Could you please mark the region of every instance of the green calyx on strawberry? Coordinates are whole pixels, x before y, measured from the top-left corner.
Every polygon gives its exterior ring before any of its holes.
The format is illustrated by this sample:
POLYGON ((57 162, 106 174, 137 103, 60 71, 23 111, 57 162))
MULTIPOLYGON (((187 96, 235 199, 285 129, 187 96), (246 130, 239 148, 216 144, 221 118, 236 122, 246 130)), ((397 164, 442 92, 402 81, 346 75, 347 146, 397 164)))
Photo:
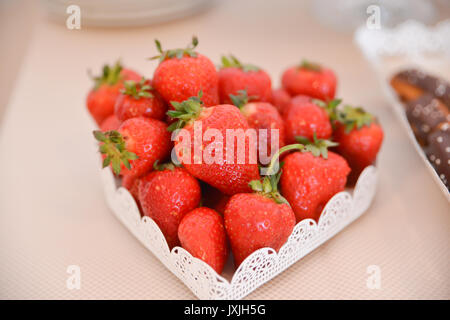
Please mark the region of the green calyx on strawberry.
POLYGON ((328 149, 329 147, 333 147, 338 145, 338 143, 325 139, 317 139, 316 135, 314 132, 314 137, 313 141, 312 141, 305 137, 296 137, 296 140, 300 143, 304 145, 304 150, 303 148, 302 152, 310 152, 316 157, 322 156, 322 158, 327 159, 328 159, 328 149))
POLYGON ((343 101, 340 99, 334 99, 328 102, 318 99, 312 99, 311 102, 321 107, 328 113, 330 120, 331 121, 336 120, 338 116, 337 114, 338 110, 337 109, 338 105, 343 101))
POLYGON ((118 60, 113 66, 105 65, 103 66, 102 73, 100 76, 91 76, 91 77, 95 83, 94 89, 98 89, 102 84, 112 85, 110 86, 117 84, 121 79, 121 72, 123 68, 121 64, 118 60))
POLYGON ((322 66, 320 64, 303 59, 299 66, 297 67, 300 69, 306 69, 310 71, 320 72, 322 70, 322 66))
POLYGON ((262 180, 252 180, 249 184, 252 190, 266 197, 273 199, 276 203, 280 204, 284 203, 289 205, 286 199, 279 193, 278 189, 278 185, 281 175, 282 171, 281 170, 277 173, 269 176, 265 176, 262 180))
POLYGON ((247 91, 245 90, 239 90, 237 95, 229 94, 230 100, 231 98, 232 103, 240 109, 247 104, 253 99, 255 99, 258 97, 254 96, 248 96, 247 91))
POLYGON ((254 71, 258 71, 261 69, 260 68, 254 65, 250 64, 242 64, 235 56, 231 55, 228 56, 230 57, 224 56, 222 56, 221 60, 222 64, 219 68, 230 68, 228 67, 237 68, 242 70, 245 72, 254 71))
POLYGON ((354 129, 360 129, 364 126, 369 126, 375 121, 375 117, 371 114, 367 112, 361 107, 354 107, 347 105, 341 110, 338 110, 336 120, 345 126, 345 132, 348 133, 354 129))
POLYGON ((274 154, 268 167, 266 173, 268 174, 261 180, 254 180, 250 181, 249 185, 252 190, 259 194, 272 199, 279 204, 289 204, 287 200, 279 193, 278 188, 278 184, 282 173, 281 166, 275 166, 278 162, 278 160, 282 153, 293 150, 298 150, 302 151, 306 147, 302 144, 290 144, 292 145, 285 146, 281 148, 274 154))
POLYGON ((102 154, 107 155, 103 162, 103 168, 111 164, 114 172, 118 175, 121 171, 121 163, 123 163, 126 168, 131 169, 131 165, 129 161, 138 159, 138 157, 135 153, 127 151, 125 147, 125 141, 122 136, 119 132, 114 130, 106 132, 97 130, 93 132, 94 136, 101 144, 99 150, 102 154))
POLYGON ((200 90, 197 97, 192 97, 182 102, 178 102, 172 101, 171 104, 175 110, 170 110, 166 113, 169 117, 179 119, 175 122, 168 127, 168 131, 172 132, 177 129, 183 128, 189 121, 198 117, 203 108, 203 103, 201 100, 203 94, 200 90))
POLYGON ((130 80, 124 82, 124 87, 121 91, 122 94, 128 95, 132 97, 137 100, 141 98, 149 98, 153 97, 153 96, 150 91, 153 88, 147 83, 147 79, 143 77, 142 78, 138 83, 136 81, 130 80))
POLYGON ((171 162, 165 163, 159 163, 159 160, 156 160, 153 165, 153 169, 156 171, 161 171, 168 170, 172 171, 174 170, 176 166, 171 162))
POLYGON ((150 60, 159 59, 160 62, 165 61, 163 60, 174 58, 181 59, 185 56, 196 58, 198 54, 194 51, 198 43, 198 38, 195 36, 193 36, 191 44, 184 48, 172 49, 163 51, 161 44, 159 40, 155 39, 155 43, 158 51, 161 54, 149 58, 150 60))

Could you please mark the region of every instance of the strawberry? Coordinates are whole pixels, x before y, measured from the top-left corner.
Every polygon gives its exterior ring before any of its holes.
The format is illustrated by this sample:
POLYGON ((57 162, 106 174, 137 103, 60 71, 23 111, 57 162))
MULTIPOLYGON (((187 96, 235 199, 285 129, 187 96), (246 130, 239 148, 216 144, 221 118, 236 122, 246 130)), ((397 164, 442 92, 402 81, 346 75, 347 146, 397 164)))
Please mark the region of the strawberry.
POLYGON ((335 95, 337 81, 334 72, 315 63, 312 63, 305 60, 298 66, 292 67, 284 72, 282 76, 282 86, 293 96, 301 94, 310 96, 319 99, 327 101, 333 99, 335 95))
POLYGON ((151 59, 159 59, 160 63, 155 71, 153 79, 153 86, 162 96, 164 100, 168 103, 173 101, 180 102, 185 100, 192 96, 196 96, 200 90, 204 93, 202 99, 203 103, 207 106, 217 105, 219 102, 218 89, 218 77, 216 69, 212 61, 208 58, 194 51, 199 41, 195 36, 192 41, 192 45, 184 49, 175 49, 163 51, 159 41, 155 40, 156 45, 160 55, 150 58, 151 59))
POLYGON ((99 131, 94 131, 94 136, 101 144, 99 149, 102 154, 106 155, 102 166, 105 167, 111 164, 114 173, 125 175, 129 174, 138 177, 144 174, 151 169, 156 160, 164 159, 170 153, 170 134, 167 130, 166 124, 158 120, 148 118, 140 117, 126 120, 122 123, 117 131, 109 131, 105 132, 99 131))
POLYGON ((280 114, 280 116, 284 114, 291 101, 291 97, 288 92, 284 89, 283 88, 279 88, 272 91, 272 104, 276 107, 280 114))
POLYGON ((101 76, 95 77, 93 79, 96 85, 92 88, 87 97, 87 107, 90 113, 99 126, 108 116, 114 113, 114 106, 122 88, 123 88, 123 81, 128 80, 134 80, 138 81, 140 79, 140 75, 133 71, 128 69, 124 69, 118 61, 114 66, 105 65, 103 68, 103 72, 101 76))
POLYGON ((337 114, 337 119, 335 123, 334 140, 339 143, 336 149, 338 153, 342 155, 348 162, 352 170, 349 177, 349 184, 353 185, 364 168, 374 163, 376 159, 377 154, 380 149, 383 139, 383 130, 373 115, 364 111, 362 108, 354 108, 350 106, 345 106, 342 110, 338 110, 337 114))
MULTIPOLYGON (((331 197, 337 193, 344 190, 350 169, 345 159, 336 153, 328 152, 327 148, 337 144, 327 140, 318 139, 314 136, 314 141, 312 142, 305 138, 297 138, 303 145, 298 145, 301 152, 295 152, 288 155, 283 159, 284 163, 280 182, 282 194, 291 205, 296 217, 297 222, 307 218, 318 220, 324 207, 331 197)), ((289 145, 283 148, 287 150, 296 145, 289 145)), ((282 148, 279 152, 285 152, 282 148)))
POLYGON ((211 185, 226 194, 231 195, 236 193, 250 191, 248 184, 251 180, 258 179, 259 174, 256 156, 256 145, 250 142, 250 138, 242 137, 249 128, 247 121, 238 108, 232 105, 221 105, 205 108, 201 100, 201 92, 198 97, 192 97, 181 103, 171 102, 175 110, 169 110, 168 115, 179 120, 168 127, 170 131, 185 127, 175 139, 175 149, 178 159, 193 176, 211 185), (231 140, 232 145, 227 144, 227 135, 234 129, 236 136, 231 140), (196 143, 195 131, 201 134, 201 142, 196 143), (205 132, 212 134, 212 137, 205 137, 205 132), (201 130, 194 130, 194 126, 201 127, 201 130), (222 143, 216 140, 222 138, 222 143))
POLYGON ((140 179, 132 175, 125 175, 122 179, 122 187, 126 188, 130 193, 139 205, 138 191, 139 189, 140 179))
POLYGON ((276 108, 272 104, 264 102, 248 102, 253 97, 248 97, 246 90, 240 90, 237 95, 230 94, 230 98, 234 105, 238 107, 247 120, 250 127, 257 130, 258 142, 258 152, 260 163, 267 164, 262 159, 267 157, 271 158, 276 151, 285 144, 284 122, 276 108), (276 149, 272 150, 272 133, 271 129, 278 130, 278 144, 276 149), (262 136, 258 129, 263 129, 267 130, 267 136, 262 136), (265 148, 261 148, 263 144, 265 148))
POLYGON ((113 114, 109 116, 104 120, 103 121, 100 126, 100 130, 104 132, 113 130, 117 130, 120 126, 121 122, 117 117, 115 114, 113 114))
POLYGON ((257 101, 270 102, 272 98, 271 80, 268 74, 261 69, 253 65, 247 64, 243 64, 235 57, 231 55, 229 58, 225 56, 222 57, 222 65, 218 73, 219 77, 219 92, 220 102, 224 104, 229 104, 231 101, 229 96, 230 94, 237 95, 239 90, 246 90, 250 96, 255 96, 257 101))
POLYGON ((321 139, 327 139, 331 137, 332 133, 332 128, 327 110, 305 96, 297 96, 292 99, 287 111, 284 115, 285 123, 286 143, 296 143, 296 136, 302 136, 312 140, 314 135, 321 139))
POLYGON ((165 237, 170 248, 179 245, 178 232, 178 227, 184 215, 196 208, 200 204, 201 195, 200 186, 197 180, 188 173, 185 169, 176 167, 172 164, 165 164, 161 165, 155 164, 155 170, 140 179, 138 190, 138 195, 143 211, 144 215, 149 216, 157 223, 165 237))
POLYGON ((120 121, 124 121, 130 118, 139 117, 139 116, 148 117, 160 120, 164 120, 167 108, 161 96, 150 85, 150 80, 146 80, 144 77, 138 82, 131 80, 124 82, 124 87, 121 91, 121 93, 118 97, 115 104, 115 114, 120 121))
POLYGON ((223 219, 217 212, 209 208, 201 207, 187 213, 182 219, 178 229, 178 236, 183 248, 190 252, 193 256, 202 260, 208 264, 220 275, 226 262, 228 253, 227 248, 227 242, 223 219))
POLYGON ((226 205, 224 217, 226 230, 229 237, 236 267, 238 266, 252 253, 260 248, 269 247, 278 251, 287 240, 295 225, 295 215, 288 203, 278 192, 277 187, 279 174, 265 177, 262 181, 256 179, 250 183, 255 193, 241 193, 233 195, 226 205))

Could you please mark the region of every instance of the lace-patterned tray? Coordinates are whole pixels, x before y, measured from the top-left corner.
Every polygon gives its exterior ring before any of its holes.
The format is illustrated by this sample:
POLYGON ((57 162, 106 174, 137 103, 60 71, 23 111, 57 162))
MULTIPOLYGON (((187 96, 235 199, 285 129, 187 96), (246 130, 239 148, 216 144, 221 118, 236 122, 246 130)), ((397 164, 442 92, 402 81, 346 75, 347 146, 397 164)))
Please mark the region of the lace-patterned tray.
POLYGON ((450 203, 450 193, 427 158, 425 153, 417 141, 407 119, 403 106, 390 84, 391 77, 400 71, 411 68, 415 68, 450 81, 450 20, 445 20, 433 27, 428 27, 416 21, 407 21, 392 29, 371 30, 365 27, 361 27, 356 31, 354 39, 367 59, 371 64, 377 75, 381 87, 389 103, 396 113, 416 150, 424 162, 430 173, 450 203))
POLYGON ((285 245, 277 252, 270 248, 263 248, 256 251, 245 260, 234 273, 231 258, 221 277, 211 267, 182 248, 177 246, 170 251, 164 236, 155 222, 149 217, 141 217, 137 204, 131 194, 124 188, 119 186, 109 167, 102 170, 102 175, 107 203, 116 216, 141 243, 147 248, 200 299, 240 299, 277 275, 335 235, 363 213, 370 205, 376 191, 377 173, 375 166, 369 166, 361 174, 354 190, 341 192, 335 195, 326 205, 318 223, 310 219, 305 219, 297 224, 285 245))

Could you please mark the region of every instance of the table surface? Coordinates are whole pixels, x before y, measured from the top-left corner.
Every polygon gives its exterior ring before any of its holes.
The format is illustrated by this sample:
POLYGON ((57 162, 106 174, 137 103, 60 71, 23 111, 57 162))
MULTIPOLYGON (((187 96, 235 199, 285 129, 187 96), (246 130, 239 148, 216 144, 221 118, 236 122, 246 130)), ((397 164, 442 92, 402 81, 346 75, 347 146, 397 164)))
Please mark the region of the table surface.
POLYGON ((249 295, 247 299, 363 299, 450 298, 450 215, 449 204, 435 184, 383 96, 374 74, 353 42, 351 35, 334 31, 320 25, 308 14, 304 4, 280 1, 277 6, 260 0, 234 2, 223 1, 208 11, 191 17, 156 26, 126 29, 83 28, 79 30, 67 30, 64 25, 51 22, 42 17, 35 23, 31 41, 3 120, 0 139, 0 261, 0 298, 85 299, 191 299, 195 296, 149 252, 113 217, 104 200, 94 140, 91 133, 94 126, 85 108, 85 95, 92 84, 85 71, 90 68, 98 72, 101 65, 121 57, 125 64, 150 77, 157 63, 144 59, 155 54, 153 39, 158 37, 166 48, 182 46, 195 34, 200 38, 199 51, 218 62, 221 54, 233 53, 242 59, 264 67, 272 76, 276 85, 283 69, 305 57, 327 64, 336 71, 339 79, 338 96, 353 104, 359 104, 378 115, 385 131, 385 139, 377 164, 379 168, 379 189, 371 207, 364 215, 335 237, 272 280, 249 295), (66 286, 69 265, 79 265, 81 273, 81 290, 69 290, 66 286), (382 286, 378 289, 368 289, 368 268, 371 264, 379 267, 382 286))

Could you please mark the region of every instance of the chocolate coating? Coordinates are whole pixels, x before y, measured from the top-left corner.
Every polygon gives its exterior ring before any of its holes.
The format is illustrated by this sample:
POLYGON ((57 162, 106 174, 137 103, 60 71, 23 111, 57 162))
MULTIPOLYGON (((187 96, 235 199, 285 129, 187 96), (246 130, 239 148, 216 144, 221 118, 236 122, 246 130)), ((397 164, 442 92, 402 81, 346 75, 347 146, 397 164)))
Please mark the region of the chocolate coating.
POLYGON ((415 100, 411 101, 406 104, 406 114, 409 122, 419 143, 423 145, 427 145, 427 136, 442 122, 450 121, 450 114, 446 106, 432 95, 427 93, 415 100))
POLYGON ((450 84, 446 81, 442 79, 425 73, 419 70, 412 69, 403 71, 397 74, 394 78, 404 81, 421 89, 431 94, 435 97, 439 99, 449 108, 450 106, 450 84))
POLYGON ((440 178, 449 190, 450 192, 450 122, 447 121, 440 124, 428 137, 428 147, 426 151, 427 156, 430 161, 438 174, 440 178))

